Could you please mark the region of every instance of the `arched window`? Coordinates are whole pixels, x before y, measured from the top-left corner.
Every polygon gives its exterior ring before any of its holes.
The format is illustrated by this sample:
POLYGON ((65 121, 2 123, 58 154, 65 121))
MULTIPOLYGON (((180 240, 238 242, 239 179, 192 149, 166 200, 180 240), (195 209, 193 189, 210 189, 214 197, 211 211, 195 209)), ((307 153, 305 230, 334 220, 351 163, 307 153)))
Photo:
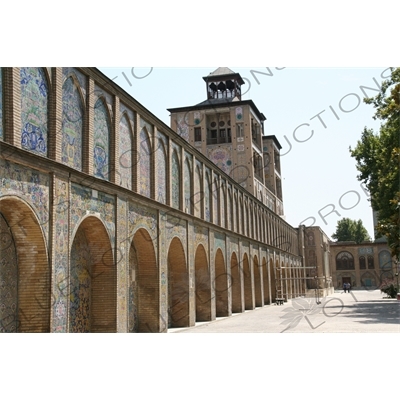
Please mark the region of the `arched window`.
POLYGON ((78 87, 75 83, 73 78, 70 76, 64 83, 62 90, 63 91, 62 98, 63 113, 62 122, 62 133, 61 156, 62 163, 78 170, 82 170, 82 149, 83 125, 84 110, 80 93, 78 87))
POLYGON ((44 70, 42 68, 26 67, 20 68, 21 98, 21 148, 43 156, 47 156, 48 142, 48 85, 44 70))
POLYGON ((151 196, 151 171, 152 173, 151 164, 151 146, 148 134, 146 128, 142 128, 140 133, 140 137, 139 154, 140 154, 139 161, 139 190, 138 190, 140 194, 150 198, 151 196))
POLYGON ((362 257, 359 257, 359 263, 360 269, 366 269, 366 261, 364 256, 360 256, 362 257))
POLYGON ((374 269, 374 260, 373 256, 369 255, 367 261, 368 259, 368 269, 374 269))
POLYGON ((171 175, 172 179, 171 187, 172 207, 179 209, 180 209, 180 175, 181 177, 179 159, 177 153, 174 151, 172 155, 171 175))
POLYGON ((93 159, 94 175, 99 178, 107 180, 109 179, 109 173, 110 169, 109 162, 110 148, 111 126, 108 113, 107 108, 103 99, 99 98, 96 102, 94 108, 94 138, 93 159))
POLYGON ((337 255, 336 260, 336 269, 339 270, 350 270, 354 269, 354 259, 351 253, 347 252, 342 252, 337 255))

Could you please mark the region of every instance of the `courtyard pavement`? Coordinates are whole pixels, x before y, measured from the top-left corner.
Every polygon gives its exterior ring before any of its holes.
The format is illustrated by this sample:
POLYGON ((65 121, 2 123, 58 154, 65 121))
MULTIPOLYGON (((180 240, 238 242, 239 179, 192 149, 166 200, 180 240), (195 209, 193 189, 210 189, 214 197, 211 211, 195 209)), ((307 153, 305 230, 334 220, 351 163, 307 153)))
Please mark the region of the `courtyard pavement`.
POLYGON ((363 290, 356 290, 346 294, 338 290, 332 295, 322 299, 308 298, 299 298, 290 300, 282 306, 271 305, 224 318, 218 318, 214 321, 198 323, 194 327, 169 329, 167 333, 299 333, 400 333, 400 300, 384 298, 380 290, 371 291, 363 290))

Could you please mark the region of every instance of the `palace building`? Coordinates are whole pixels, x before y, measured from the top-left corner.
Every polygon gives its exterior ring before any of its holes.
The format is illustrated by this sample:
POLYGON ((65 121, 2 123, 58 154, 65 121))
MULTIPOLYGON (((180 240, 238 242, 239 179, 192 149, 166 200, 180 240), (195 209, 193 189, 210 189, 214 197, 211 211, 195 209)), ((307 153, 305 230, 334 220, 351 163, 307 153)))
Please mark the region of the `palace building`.
MULTIPOLYGON (((332 294, 337 281, 348 277, 332 273, 332 244, 319 228, 293 227, 284 220, 279 140, 266 134, 265 118, 252 101, 241 99, 242 77, 227 68, 219 68, 205 78, 208 99, 198 105, 171 110, 171 128, 165 124, 96 68, 52 67, 0 68, 0 332, 166 332, 168 328, 192 326, 198 321, 208 321, 294 298, 307 295, 317 289, 324 295, 332 294)), ((355 257, 363 254, 367 266, 369 250, 364 253, 346 250, 355 257)), ((374 250, 375 266, 381 254, 374 250)))

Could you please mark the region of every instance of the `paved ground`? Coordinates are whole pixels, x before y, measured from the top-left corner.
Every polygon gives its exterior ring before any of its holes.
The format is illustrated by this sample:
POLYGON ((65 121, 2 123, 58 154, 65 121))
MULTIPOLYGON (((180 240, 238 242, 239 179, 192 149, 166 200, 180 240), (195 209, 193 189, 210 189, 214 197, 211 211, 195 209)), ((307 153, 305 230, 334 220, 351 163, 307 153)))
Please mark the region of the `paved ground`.
POLYGON ((369 291, 364 290, 345 293, 338 291, 328 297, 321 299, 318 305, 315 298, 305 298, 290 300, 282 306, 273 305, 234 315, 228 318, 219 318, 215 321, 202 323, 197 323, 195 327, 179 329, 169 329, 168 333, 300 333, 384 333, 388 332, 400 333, 400 301, 393 299, 385 299, 379 290, 369 291))

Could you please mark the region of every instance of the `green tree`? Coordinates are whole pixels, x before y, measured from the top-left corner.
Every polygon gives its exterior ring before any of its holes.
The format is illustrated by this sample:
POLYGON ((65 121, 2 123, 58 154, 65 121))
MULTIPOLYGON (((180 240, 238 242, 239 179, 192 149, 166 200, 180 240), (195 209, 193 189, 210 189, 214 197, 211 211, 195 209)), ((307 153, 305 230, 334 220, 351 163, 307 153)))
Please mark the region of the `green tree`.
POLYGON ((332 234, 332 238, 338 241, 354 241, 359 244, 360 242, 372 240, 369 235, 361 220, 356 221, 348 218, 344 218, 337 222, 336 233, 332 234))
POLYGON ((400 68, 391 68, 391 77, 383 82, 379 94, 372 98, 365 98, 364 103, 372 105, 376 109, 374 119, 382 120, 379 132, 375 134, 372 129, 364 128, 361 138, 354 149, 350 149, 351 156, 355 158, 359 172, 358 179, 364 182, 371 195, 371 206, 377 213, 377 224, 375 228, 377 236, 385 236, 392 251, 392 255, 399 257, 400 247, 400 129, 400 68))

